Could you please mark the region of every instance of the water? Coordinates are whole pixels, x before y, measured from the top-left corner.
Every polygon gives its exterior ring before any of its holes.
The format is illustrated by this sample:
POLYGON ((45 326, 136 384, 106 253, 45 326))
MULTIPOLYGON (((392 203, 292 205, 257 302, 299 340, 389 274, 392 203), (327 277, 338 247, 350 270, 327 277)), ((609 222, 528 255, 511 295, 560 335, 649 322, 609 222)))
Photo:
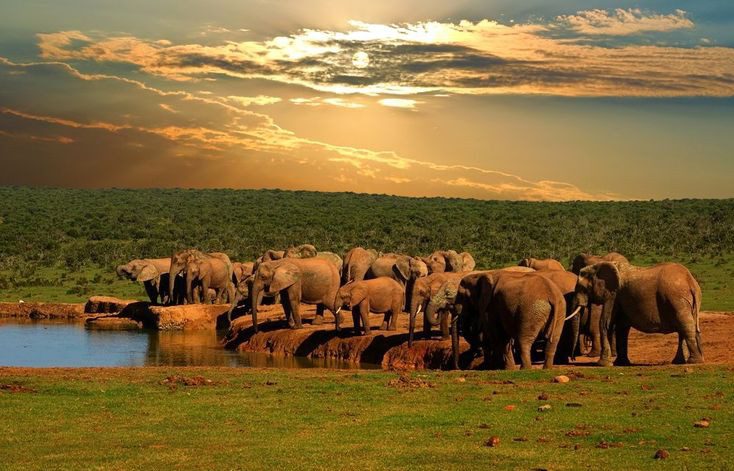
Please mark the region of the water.
POLYGON ((242 353, 226 350, 221 345, 217 333, 209 331, 176 331, 162 332, 145 330, 137 331, 111 331, 87 330, 81 322, 52 321, 8 320, 0 319, 0 366, 39 367, 91 367, 114 366, 223 366, 299 368, 327 367, 340 368, 372 368, 376 365, 360 365, 334 360, 310 359, 302 357, 275 357, 261 353, 242 353))

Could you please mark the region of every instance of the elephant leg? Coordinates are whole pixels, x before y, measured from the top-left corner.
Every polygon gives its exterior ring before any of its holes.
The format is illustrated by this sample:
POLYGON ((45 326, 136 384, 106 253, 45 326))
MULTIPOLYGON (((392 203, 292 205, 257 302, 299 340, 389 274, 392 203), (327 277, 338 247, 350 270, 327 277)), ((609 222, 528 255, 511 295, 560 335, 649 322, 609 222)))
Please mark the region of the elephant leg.
POLYGON ((683 346, 687 346, 689 354, 687 361, 689 363, 703 363, 704 361, 703 354, 701 346, 700 334, 696 333, 694 325, 685 331, 685 345, 683 346))
POLYGON ((393 331, 397 330, 397 324, 399 319, 399 315, 402 311, 402 299, 398 295, 393 301, 390 316, 390 321, 388 325, 388 330, 393 331))
POLYGON ((149 298, 151 304, 157 304, 158 300, 158 291, 154 283, 150 281, 145 281, 144 284, 145 291, 149 298))
MULTIPOLYGON (((555 332, 547 342, 545 348, 545 355, 543 369, 551 369, 554 365, 554 360, 558 349, 559 339, 560 336, 555 332)), ((568 363, 568 355, 564 355, 565 363, 568 363)))
POLYGON ((450 325, 449 313, 446 311, 442 311, 440 314, 440 318, 441 340, 445 340, 449 339, 449 323, 450 325))
POLYGON ((631 328, 627 321, 619 318, 615 325, 614 334, 616 337, 616 351, 617 355, 613 365, 618 366, 630 366, 631 364, 628 355, 628 340, 630 328, 631 328))
POLYGON ((313 321, 312 320, 312 325, 322 325, 324 322, 324 315, 325 307, 322 303, 317 305, 317 310, 316 315, 313 321))
POLYGON ((359 305, 359 309, 360 313, 365 336, 368 336, 372 335, 369 316, 370 314, 369 301, 366 297, 359 305))
POLYGON ((351 311, 353 319, 353 323, 354 335, 360 335, 361 333, 360 320, 361 316, 359 310, 359 306, 356 305, 352 307, 351 311))
POLYGON ((383 321, 380 327, 380 330, 388 330, 392 320, 393 315, 391 311, 385 311, 383 321))
POLYGON ((290 328, 294 328, 295 326, 293 318, 293 313, 291 304, 288 296, 282 296, 280 302, 287 320, 288 324, 290 328))
POLYGON ((591 341, 592 345, 591 350, 587 356, 592 357, 599 357, 601 353, 602 342, 599 325, 600 319, 600 314, 599 309, 592 309, 592 314, 590 314, 590 325, 589 332, 590 330, 591 341))
POLYGON ((509 370, 513 370, 517 368, 515 363, 512 343, 511 339, 507 338, 503 343, 502 348, 502 352, 504 367, 504 369, 509 370))
POLYGON ((287 293, 285 294, 291 307, 292 316, 294 329, 302 329, 302 322, 300 312, 300 298, 301 296, 300 287, 293 286, 287 289, 287 293))
POLYGON ((686 363, 686 351, 688 350, 685 344, 685 334, 680 332, 678 334, 678 345, 675 357, 672 361, 673 364, 682 364, 686 363))
POLYGON ((431 335, 431 326, 426 317, 425 312, 425 305, 422 310, 423 310, 423 332, 425 337, 430 339, 431 335))
POLYGON ((610 335, 611 333, 610 326, 614 308, 614 300, 608 300, 604 305, 602 314, 599 321, 600 327, 599 327, 601 343, 601 350, 599 359, 596 365, 603 366, 611 366, 611 354, 610 335))
POLYGON ((532 367, 531 355, 532 341, 528 341, 524 339, 518 339, 521 361, 521 369, 531 369, 532 367))

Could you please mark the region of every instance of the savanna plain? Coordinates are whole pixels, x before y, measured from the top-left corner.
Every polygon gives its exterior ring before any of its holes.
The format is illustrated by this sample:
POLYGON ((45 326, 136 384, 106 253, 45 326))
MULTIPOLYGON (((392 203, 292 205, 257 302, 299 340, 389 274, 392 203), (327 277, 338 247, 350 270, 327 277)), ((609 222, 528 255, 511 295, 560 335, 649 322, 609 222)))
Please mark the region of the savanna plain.
MULTIPOLYGON (((734 359, 728 352, 727 332, 717 330, 715 353, 705 365, 660 365, 657 357, 673 358, 675 335, 651 348, 634 350, 649 336, 635 335, 630 341, 634 367, 601 368, 582 363, 547 370, 515 371, 374 371, 370 370, 177 367, 40 369, 0 367, 0 467, 4 469, 132 469, 170 467, 185 469, 382 469, 394 468, 613 469, 732 469, 734 359), (643 353, 664 348, 653 360, 643 353), (561 374, 571 379, 566 383, 553 382, 561 374)), ((593 203, 543 203, 404 198, 343 193, 212 190, 81 190, 0 188, 0 301, 81 302, 95 293, 145 300, 141 287, 116 277, 114 266, 135 257, 164 256, 184 247, 226 252, 234 260, 253 260, 267 249, 306 243, 341 254, 355 246, 422 255, 442 247, 472 252, 480 269, 514 265, 523 257, 556 258, 566 264, 576 253, 620 251, 640 266, 671 260, 686 265, 703 287, 703 311, 734 311, 734 200, 695 200, 593 203)))

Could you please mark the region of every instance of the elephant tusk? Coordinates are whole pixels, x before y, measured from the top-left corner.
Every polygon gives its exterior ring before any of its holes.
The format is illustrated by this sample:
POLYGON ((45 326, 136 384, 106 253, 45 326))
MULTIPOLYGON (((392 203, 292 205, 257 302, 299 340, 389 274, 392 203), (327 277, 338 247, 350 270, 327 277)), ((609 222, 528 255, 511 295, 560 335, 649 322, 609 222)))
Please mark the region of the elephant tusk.
POLYGON ((577 306, 576 310, 571 314, 564 319, 564 322, 569 320, 577 315, 580 311, 582 309, 581 306, 577 306))
POLYGON ((338 316, 340 312, 342 309, 342 307, 340 307, 336 310, 335 315, 336 316, 338 316))
POLYGON ((422 305, 421 303, 418 307, 416 314, 416 315, 421 313, 422 309, 422 305))

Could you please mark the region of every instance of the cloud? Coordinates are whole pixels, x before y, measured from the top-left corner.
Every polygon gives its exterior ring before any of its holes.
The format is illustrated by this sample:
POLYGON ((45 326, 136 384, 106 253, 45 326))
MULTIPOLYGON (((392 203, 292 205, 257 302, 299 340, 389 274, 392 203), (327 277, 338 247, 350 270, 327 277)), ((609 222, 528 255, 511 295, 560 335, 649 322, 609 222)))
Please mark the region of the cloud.
POLYGON ((356 109, 364 108, 368 105, 354 101, 349 101, 340 97, 320 98, 322 97, 314 97, 310 98, 293 98, 288 101, 296 105, 301 105, 314 107, 323 105, 323 104, 335 106, 343 108, 356 109))
POLYGON ((127 36, 103 36, 71 31, 37 35, 42 57, 49 60, 78 60, 134 64, 146 73, 180 81, 193 81, 224 76, 240 79, 255 79, 304 86, 322 93, 380 95, 414 95, 423 93, 456 94, 538 94, 568 96, 734 96, 734 48, 686 44, 678 46, 633 41, 635 35, 644 32, 668 32, 691 28, 695 25, 681 9, 668 14, 646 13, 638 9, 585 10, 544 23, 506 24, 491 20, 383 25, 352 21, 346 31, 307 29, 261 41, 226 41, 218 45, 172 44, 165 40, 149 40, 127 36), (606 44, 587 40, 594 37, 627 37, 627 42, 606 44), (368 54, 369 67, 356 67, 352 59, 356 53, 368 54))
POLYGON ((624 9, 618 8, 613 11, 598 9, 577 12, 575 15, 566 15, 558 16, 557 20, 562 26, 579 33, 590 35, 628 36, 645 32, 668 32, 683 29, 690 29, 694 27, 694 22, 687 17, 687 12, 679 9, 670 14, 662 14, 646 13, 639 9, 624 9))
POLYGON ((284 187, 330 191, 338 189, 333 184, 345 175, 354 175, 349 184, 349 190, 367 192, 382 191, 394 194, 540 200, 607 199, 609 195, 586 192, 571 184, 551 184, 485 168, 457 165, 447 165, 405 156, 390 150, 377 150, 333 144, 300 136, 280 126, 269 116, 232 103, 229 96, 206 95, 202 97, 185 91, 160 89, 123 77, 83 73, 68 64, 58 63, 17 64, 0 58, 0 74, 4 85, 0 90, 0 147, 5 155, 17 156, 2 181, 83 186, 90 184, 85 177, 94 171, 96 185, 119 185, 132 161, 137 172, 153 184, 180 186, 284 187), (75 170, 49 173, 40 181, 32 169, 47 166, 53 161, 53 168, 66 168, 75 170), (178 178, 166 168, 190 164, 189 173, 178 178), (99 156, 100 141, 110 147, 103 158, 99 156), (190 180, 189 174, 202 175, 200 179, 190 180), (161 104, 178 112, 171 114, 161 104), (164 179, 154 180, 152 174, 164 179))
POLYGON ((253 105, 260 106, 264 106, 278 103, 282 101, 282 99, 278 97, 274 97, 262 95, 252 97, 242 96, 228 96, 227 98, 231 101, 245 107, 248 107, 253 105))
POLYGON ((387 98, 379 100, 379 104, 387 107, 391 107, 407 109, 415 109, 416 105, 420 103, 419 101, 411 99, 397 98, 387 98))

